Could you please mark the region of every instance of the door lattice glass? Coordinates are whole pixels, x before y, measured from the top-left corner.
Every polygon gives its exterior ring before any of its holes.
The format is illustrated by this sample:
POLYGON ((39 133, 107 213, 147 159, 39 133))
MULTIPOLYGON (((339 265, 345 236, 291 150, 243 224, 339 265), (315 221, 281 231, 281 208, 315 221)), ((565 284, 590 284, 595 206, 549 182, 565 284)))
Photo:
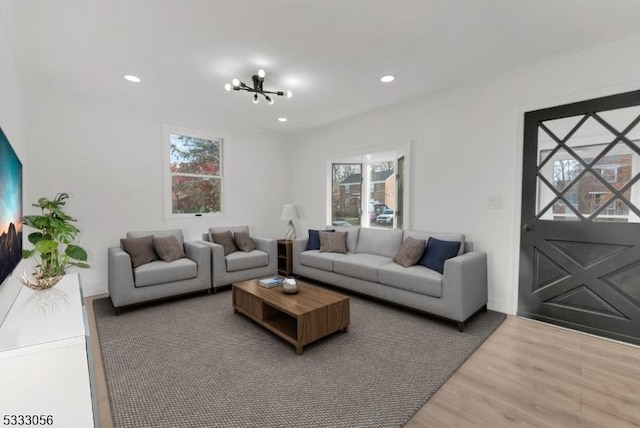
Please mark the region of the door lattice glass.
POLYGON ((540 220, 640 223, 640 131, 640 105, 627 108, 598 112, 539 122, 538 127, 537 205, 536 216, 540 220))

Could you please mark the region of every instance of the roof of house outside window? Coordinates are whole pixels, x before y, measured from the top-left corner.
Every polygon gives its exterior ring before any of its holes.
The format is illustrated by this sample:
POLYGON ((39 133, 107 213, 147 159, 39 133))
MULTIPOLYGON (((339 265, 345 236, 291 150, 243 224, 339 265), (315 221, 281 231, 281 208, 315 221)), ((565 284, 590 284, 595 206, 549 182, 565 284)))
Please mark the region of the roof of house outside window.
POLYGON ((352 174, 343 180, 340 184, 340 185, 359 184, 362 182, 361 174, 352 174))
MULTIPOLYGON (((385 182, 390 176, 394 174, 394 171, 390 170, 386 170, 382 171, 373 171, 372 176, 371 183, 376 183, 385 182)), ((360 184, 362 180, 361 174, 352 174, 343 180, 340 184, 341 185, 356 184, 360 184)))
POLYGON ((390 176, 394 174, 394 171, 390 170, 386 170, 382 171, 374 171, 372 174, 372 178, 371 182, 374 183, 381 182, 385 182, 390 176))

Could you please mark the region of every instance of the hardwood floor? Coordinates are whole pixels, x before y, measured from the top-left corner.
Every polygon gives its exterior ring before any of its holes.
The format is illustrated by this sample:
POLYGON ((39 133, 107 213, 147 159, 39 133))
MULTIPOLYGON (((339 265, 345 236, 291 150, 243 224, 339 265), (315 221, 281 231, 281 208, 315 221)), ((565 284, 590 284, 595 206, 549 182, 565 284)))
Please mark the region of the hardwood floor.
MULTIPOLYGON (((497 330, 408 422, 405 428, 484 426, 488 427, 515 426, 550 427, 640 427, 640 348, 617 343, 521 318, 510 316, 497 330)), ((100 296, 86 298, 93 350, 100 428, 113 427, 91 300, 100 296)))
POLYGON ((625 427, 640 426, 640 349, 525 319, 510 316, 479 349, 422 408, 405 427, 409 428, 443 426, 461 426, 610 427, 625 427))
POLYGON ((99 428, 113 428, 112 416, 105 377, 102 362, 102 357, 99 342, 92 301, 97 298, 106 297, 103 295, 85 297, 85 304, 92 343, 93 363, 94 376, 97 404, 99 428))

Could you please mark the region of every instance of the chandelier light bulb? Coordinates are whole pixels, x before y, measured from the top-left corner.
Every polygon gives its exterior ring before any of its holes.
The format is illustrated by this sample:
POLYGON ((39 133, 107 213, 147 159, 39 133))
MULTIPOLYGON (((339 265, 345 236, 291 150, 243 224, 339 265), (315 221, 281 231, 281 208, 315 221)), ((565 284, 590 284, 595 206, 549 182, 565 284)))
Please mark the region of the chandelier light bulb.
POLYGON ((256 94, 258 93, 254 94, 253 98, 253 102, 254 104, 258 104, 259 100, 258 94, 256 94))
POLYGON ((239 79, 235 78, 232 80, 232 84, 234 87, 238 87, 240 86, 240 82, 239 79))
POLYGON ((260 78, 264 78, 265 76, 265 71, 263 69, 259 69, 261 70, 258 70, 258 75, 260 78))
POLYGON ((286 91, 286 96, 287 98, 291 98, 292 96, 292 92, 290 91, 286 91))
POLYGON ((265 97, 267 102, 271 105, 274 103, 274 100, 270 97, 268 95, 266 96, 265 97))
POLYGON ((227 91, 231 91, 231 84, 227 83, 225 85, 225 90, 227 91))

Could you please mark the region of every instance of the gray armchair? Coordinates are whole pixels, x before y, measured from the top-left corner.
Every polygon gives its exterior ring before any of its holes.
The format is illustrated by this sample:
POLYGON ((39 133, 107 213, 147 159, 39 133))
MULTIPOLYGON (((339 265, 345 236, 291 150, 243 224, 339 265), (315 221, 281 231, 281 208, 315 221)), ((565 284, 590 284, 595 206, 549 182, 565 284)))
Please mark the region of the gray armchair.
POLYGON ((210 228, 208 233, 204 234, 202 243, 208 246, 211 251, 212 286, 214 294, 220 287, 240 281, 259 278, 277 274, 277 241, 273 239, 250 236, 256 249, 248 252, 238 251, 225 255, 223 246, 215 243, 210 238, 212 233, 231 231, 232 233, 241 232, 249 233, 249 226, 238 226, 234 227, 218 227, 210 228))
POLYGON ((120 247, 112 247, 108 249, 108 289, 110 298, 118 314, 121 307, 183 294, 211 289, 211 261, 210 250, 206 245, 196 242, 184 242, 182 231, 178 230, 127 232, 127 240, 152 236, 156 239, 173 235, 183 249, 186 257, 168 262, 161 260, 155 260, 133 268, 131 255, 120 247))

